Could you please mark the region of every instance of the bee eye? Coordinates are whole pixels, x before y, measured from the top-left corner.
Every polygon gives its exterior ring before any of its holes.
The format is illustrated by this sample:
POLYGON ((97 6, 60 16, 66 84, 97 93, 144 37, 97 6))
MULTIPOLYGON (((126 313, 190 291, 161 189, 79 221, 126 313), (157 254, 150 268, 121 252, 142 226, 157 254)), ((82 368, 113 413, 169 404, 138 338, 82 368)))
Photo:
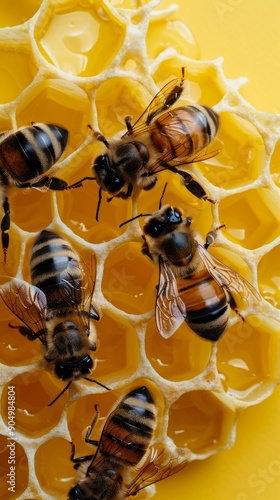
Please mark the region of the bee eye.
POLYGON ((57 363, 55 366, 55 372, 58 378, 65 380, 70 379, 72 375, 72 366, 68 366, 67 364, 61 364, 57 363))
POLYGON ((109 167, 109 162, 108 155, 101 155, 97 156, 93 165, 93 169, 94 169, 96 173, 99 173, 103 171, 101 170, 105 170, 106 171, 109 167))
POLYGON ((70 489, 68 493, 68 500, 84 500, 88 497, 86 493, 80 486, 81 485, 76 485, 76 486, 70 489))
POLYGON ((162 232, 165 226, 165 225, 158 221, 152 221, 151 223, 147 223, 143 228, 144 233, 149 235, 149 236, 153 238, 157 238, 162 232))
POLYGON ((124 180, 117 176, 113 169, 110 163, 108 155, 101 155, 96 158, 93 166, 93 170, 96 176, 96 179, 99 185, 105 190, 113 194, 119 191, 125 184, 124 180))
POLYGON ((74 368, 78 368, 80 372, 84 375, 89 374, 93 366, 93 362, 92 358, 88 355, 87 355, 81 360, 80 360, 70 363, 57 363, 55 366, 55 372, 58 377, 63 380, 71 379, 73 375, 74 368))
POLYGON ((88 354, 84 359, 79 362, 79 367, 82 373, 85 374, 90 373, 91 370, 93 366, 93 361, 92 359, 88 354))

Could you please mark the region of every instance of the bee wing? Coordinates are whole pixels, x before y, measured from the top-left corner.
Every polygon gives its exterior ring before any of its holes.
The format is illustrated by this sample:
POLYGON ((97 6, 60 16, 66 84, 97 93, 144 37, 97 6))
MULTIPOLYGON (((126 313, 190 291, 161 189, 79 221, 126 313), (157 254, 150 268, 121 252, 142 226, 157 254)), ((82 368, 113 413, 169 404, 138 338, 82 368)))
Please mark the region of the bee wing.
POLYGON ((92 300, 95 286, 95 282, 92 276, 92 266, 87 266, 83 262, 83 268, 78 260, 70 260, 68 265, 63 274, 65 275, 65 285, 64 292, 68 294, 66 299, 70 305, 74 307, 78 315, 81 325, 85 331, 89 334, 90 328, 90 319, 99 319, 99 315, 92 303, 92 300))
POLYGON ((181 78, 175 78, 170 81, 156 94, 147 107, 134 124, 131 129, 126 132, 123 137, 126 137, 133 134, 134 135, 142 134, 150 124, 154 117, 172 106, 180 96, 183 90, 183 86, 181 78))
POLYGON ((208 134, 200 134, 205 136, 206 146, 193 148, 193 144, 192 133, 189 137, 182 134, 182 130, 178 130, 178 124, 174 124, 171 122, 166 129, 171 140, 173 135, 176 140, 174 143, 173 148, 168 148, 166 152, 159 157, 156 161, 149 166, 149 170, 152 175, 166 169, 180 173, 180 169, 184 171, 184 167, 194 162, 204 161, 211 158, 219 153, 223 146, 222 142, 216 138, 212 140, 208 134), (182 135, 182 140, 178 142, 178 136, 182 135), (188 152, 193 150, 192 155, 188 152), (183 149, 183 147, 185 150, 185 154, 183 149))
POLYGON ((149 451, 145 464, 133 480, 128 486, 128 492, 127 496, 134 495, 142 489, 154 483, 167 478, 183 469, 190 461, 190 451, 179 447, 177 450, 176 456, 170 456, 170 453, 165 450, 159 451, 152 447, 149 451))
MULTIPOLYGON (((184 157, 179 159, 177 163, 175 158, 174 160, 174 164, 181 165, 204 161, 209 159, 219 154, 223 146, 222 140, 216 138, 211 140, 209 135, 205 133, 206 134, 200 134, 205 136, 206 140, 207 140, 211 141, 206 146, 199 148, 195 148, 193 154, 188 154, 184 157)), ((192 136, 190 136, 190 140, 192 140, 192 136)))
POLYGON ((34 333, 45 330, 46 326, 45 322, 45 318, 47 310, 47 302, 45 294, 38 288, 20 279, 12 278, 12 279, 0 286, 0 296, 8 308, 34 333))
POLYGON ((178 292, 176 279, 174 274, 170 267, 160 258, 159 265, 159 280, 156 301, 155 313, 156 319, 156 324, 159 331, 164 338, 168 338, 173 335, 183 322, 185 318, 185 314, 186 310, 185 305, 179 296, 178 292))
POLYGON ((198 249, 199 255, 211 276, 223 287, 226 289, 236 304, 241 306, 243 301, 245 307, 252 306, 259 308, 261 301, 261 297, 259 293, 250 282, 249 282, 238 273, 224 264, 209 253, 202 245, 198 244, 198 249))

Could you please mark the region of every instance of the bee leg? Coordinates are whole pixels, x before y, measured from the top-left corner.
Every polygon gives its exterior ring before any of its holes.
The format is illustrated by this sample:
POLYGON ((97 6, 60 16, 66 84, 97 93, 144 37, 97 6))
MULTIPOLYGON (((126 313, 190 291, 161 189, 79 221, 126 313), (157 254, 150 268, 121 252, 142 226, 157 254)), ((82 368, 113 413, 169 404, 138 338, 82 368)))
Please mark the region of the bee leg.
POLYGON ((99 408, 97 404, 95 404, 95 414, 93 419, 90 425, 87 430, 87 432, 85 438, 85 442, 93 445, 97 447, 99 445, 99 441, 90 439, 91 434, 98 420, 100 415, 99 408))
POLYGON ((180 69, 182 70, 182 74, 181 79, 179 85, 175 85, 164 101, 164 105, 162 109, 164 110, 172 106, 180 97, 183 91, 184 85, 184 78, 185 80, 184 72, 185 68, 183 67, 180 69))
POLYGON ((64 189, 70 189, 82 187, 84 181, 87 180, 94 180, 97 178, 93 177, 89 177, 87 176, 74 183, 70 185, 66 185, 68 186, 64 189))
POLYGON ((4 257, 4 264, 6 263, 7 257, 7 252, 9 245, 9 239, 10 219, 10 209, 9 202, 7 197, 6 196, 3 203, 4 215, 1 222, 1 235, 2 245, 4 257))
POLYGON ((174 86, 167 96, 164 98, 162 106, 158 108, 157 109, 156 107, 154 112, 149 114, 147 119, 146 122, 147 125, 150 125, 151 121, 159 114, 173 106, 180 97, 183 91, 184 86, 185 74, 185 67, 181 67, 182 75, 179 84, 174 85, 174 86))
POLYGON ((133 189, 133 185, 128 185, 128 188, 126 192, 122 191, 119 193, 109 198, 107 198, 108 203, 109 202, 111 202, 113 198, 120 198, 125 200, 131 196, 133 189))
POLYGON ((120 198, 125 200, 129 198, 131 195, 133 190, 133 186, 131 185, 129 185, 127 191, 125 192, 120 192, 117 196, 117 197, 121 197, 120 198))
POLYGON ((90 127, 92 131, 94 136, 98 141, 103 143, 109 150, 110 147, 109 142, 107 140, 104 135, 102 135, 99 131, 95 131, 90 127))
POLYGON ((71 462, 75 463, 76 465, 73 467, 76 469, 78 468, 80 463, 84 461, 91 460, 93 457, 93 455, 89 455, 75 458, 74 456, 75 454, 75 446, 73 442, 71 442, 71 451, 70 458, 71 462))
POLYGON ((148 244, 146 239, 144 235, 142 235, 142 237, 144 241, 142 245, 141 253, 142 251, 143 255, 147 255, 152 261, 153 259, 151 252, 149 250, 148 244))
POLYGON ((130 132, 131 133, 133 129, 132 122, 132 117, 130 116, 126 116, 125 119, 125 123, 127 128, 127 132, 130 132))
POLYGON ((226 287, 225 287, 227 290, 229 298, 229 304, 232 310, 239 316, 243 323, 244 321, 245 323, 245 318, 243 316, 240 312, 234 299, 230 293, 230 290, 226 287))
POLYGON ((177 170, 177 172, 183 179, 185 187, 195 196, 200 199, 204 199, 202 200, 208 201, 213 204, 215 204, 215 201, 209 198, 203 187, 196 181, 193 178, 189 173, 177 170))
POLYGON ((97 310, 92 303, 90 309, 90 313, 89 315, 91 319, 100 320, 100 316, 97 310))
POLYGON ((33 341, 38 338, 41 340, 40 336, 41 337, 43 332, 40 329, 39 331, 35 333, 30 329, 24 326, 21 326, 13 325, 10 323, 7 325, 11 328, 16 329, 25 337, 30 341, 33 341))
POLYGON ((36 181, 28 183, 21 184, 20 187, 23 188, 32 188, 42 189, 42 188, 61 191, 68 189, 68 185, 64 180, 54 177, 45 176, 43 177, 42 177, 36 181))
POLYGON ((225 225, 224 223, 213 230, 211 230, 207 233, 206 238, 206 240, 204 246, 205 249, 208 249, 210 245, 212 245, 215 240, 217 237, 217 231, 226 226, 225 225))
POLYGON ((148 191, 152 189, 156 184, 158 179, 156 178, 158 177, 154 177, 151 181, 150 184, 149 184, 144 187, 143 186, 143 190, 148 191))
POLYGON ((234 310, 234 311, 239 317, 242 321, 243 323, 245 322, 245 318, 244 317, 236 307, 234 310))
POLYGON ((81 313, 83 317, 98 320, 100 320, 100 316, 98 312, 95 307, 91 304, 89 312, 84 310, 82 311, 81 312, 81 313))

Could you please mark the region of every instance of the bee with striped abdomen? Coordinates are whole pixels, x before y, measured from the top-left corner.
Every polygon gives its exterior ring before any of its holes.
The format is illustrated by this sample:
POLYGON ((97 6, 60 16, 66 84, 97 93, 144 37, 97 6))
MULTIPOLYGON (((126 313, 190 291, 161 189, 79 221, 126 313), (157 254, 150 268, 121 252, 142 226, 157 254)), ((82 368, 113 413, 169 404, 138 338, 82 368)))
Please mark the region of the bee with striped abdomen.
MULTIPOLYGON (((92 303, 94 283, 89 273, 84 272, 79 261, 79 257, 68 242, 62 237, 52 231, 44 230, 38 236, 32 248, 30 263, 31 273, 31 285, 25 281, 14 278, 0 287, 0 294, 7 307, 26 325, 13 327, 18 329, 20 333, 32 341, 39 338, 45 349, 44 358, 54 370, 57 377, 68 382, 63 391, 67 390, 73 380, 83 379, 92 380, 87 378, 96 365, 96 361, 92 359, 91 355, 97 348, 97 341, 95 329, 90 323, 92 319, 99 320, 98 312, 92 303)), ((91 380, 102 386, 108 389, 97 381, 91 380)))
POLYGON ((135 495, 138 491, 181 470, 189 461, 189 454, 185 452, 182 456, 171 459, 168 455, 168 459, 162 466, 162 460, 165 450, 158 454, 151 445, 157 424, 157 407, 148 387, 142 386, 131 391, 123 397, 106 420, 99 442, 90 439, 92 431, 98 419, 98 410, 96 405, 96 413, 86 435, 85 441, 97 447, 96 452, 91 455, 74 458, 76 448, 72 442, 71 459, 78 471, 78 483, 68 491, 68 500, 123 500, 131 495, 135 495))
POLYGON ((153 214, 147 217, 143 228, 144 240, 142 252, 159 264, 160 274, 157 292, 155 312, 157 328, 163 337, 168 338, 178 329, 184 320, 193 331, 203 338, 214 341, 218 340, 227 327, 230 308, 239 314, 238 307, 241 303, 259 309, 261 299, 260 295, 254 287, 240 275, 211 255, 207 250, 216 235, 215 231, 208 232, 205 245, 199 244, 200 236, 191 229, 192 218, 184 217, 180 209, 165 205, 153 214))
POLYGON ((219 117, 211 107, 196 104, 172 109, 182 93, 184 85, 184 68, 182 68, 182 78, 173 79, 159 91, 142 114, 132 126, 130 117, 125 118, 127 129, 126 133, 109 141, 99 132, 93 132, 98 140, 104 143, 107 149, 106 153, 97 156, 92 167, 95 177, 85 177, 70 187, 79 187, 85 179, 95 179, 100 187, 100 201, 102 189, 114 197, 119 197, 125 199, 130 197, 134 188, 149 190, 157 183, 157 173, 167 169, 180 175, 187 189, 198 198, 211 201, 208 197, 204 189, 186 170, 186 165, 198 161, 202 161, 216 155, 219 151, 209 146, 216 136, 219 125, 219 117))
POLYGON ((4 262, 6 261, 6 257, 9 244, 10 212, 10 208, 7 193, 8 187, 14 185, 20 188, 34 187, 40 189, 64 190, 68 186, 63 180, 53 177, 44 174, 58 161, 65 149, 68 138, 68 131, 63 128, 52 124, 36 123, 31 126, 23 127, 14 132, 4 133, 0 135, 0 203, 3 205, 4 213, 1 224, 2 240, 2 245, 4 253, 4 262))

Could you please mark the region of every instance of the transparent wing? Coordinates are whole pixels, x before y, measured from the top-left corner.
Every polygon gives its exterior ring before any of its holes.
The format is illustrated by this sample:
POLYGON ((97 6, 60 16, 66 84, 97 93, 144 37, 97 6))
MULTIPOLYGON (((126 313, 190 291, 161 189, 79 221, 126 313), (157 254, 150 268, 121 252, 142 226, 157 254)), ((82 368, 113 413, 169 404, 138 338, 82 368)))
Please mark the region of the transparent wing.
POLYGON ((167 264, 160 258, 159 265, 159 280, 156 301, 155 314, 157 327, 160 333, 164 338, 168 338, 173 335, 183 322, 185 318, 186 310, 185 304, 183 302, 180 298, 178 292, 176 279, 173 272, 167 264))
POLYGON ((156 94, 147 107, 134 124, 131 129, 126 132, 123 137, 127 137, 133 134, 134 135, 143 134, 147 129, 154 117, 171 107, 179 98, 183 90, 183 83, 182 78, 175 78, 170 81, 156 94))
POLYGON ((144 465, 128 487, 128 492, 127 496, 134 495, 140 490, 154 483, 167 478, 183 469, 190 461, 190 457, 191 455, 189 450, 178 448, 176 454, 172 457, 170 452, 164 449, 160 452, 154 448, 150 448, 148 455, 144 465))
MULTIPOLYGON (((47 309, 47 302, 45 294, 38 288, 22 280, 12 278, 12 279, 0 286, 0 296, 6 305, 36 336, 41 337, 36 334, 42 330, 42 335, 46 328, 45 318, 47 309)), ((41 338, 41 339, 43 343, 43 338, 41 338)))
POLYGON ((250 283, 238 273, 224 264, 209 253, 202 245, 198 244, 198 249, 199 255, 211 276, 222 286, 227 290, 234 300, 237 305, 243 309, 249 306, 260 308, 261 297, 258 291, 254 288, 252 284, 250 283))
POLYGON ((83 261, 83 266, 75 259, 69 261, 68 265, 64 272, 61 274, 61 278, 63 293, 63 299, 76 311, 81 327, 88 335, 90 331, 90 319, 99 319, 99 315, 92 302, 95 285, 95 281, 93 275, 92 265, 87 266, 83 261))
MULTIPOLYGON (((166 153, 160 155, 160 158, 149 166, 149 170, 152 175, 166 169, 180 173, 180 170, 184 170, 184 165, 186 166, 192 163, 204 161, 216 156, 221 150, 223 146, 222 142, 216 138, 211 141, 208 145, 200 148, 196 148, 191 155, 188 150, 192 149, 192 133, 189 137, 182 134, 182 130, 177 132, 177 141, 178 139, 178 134, 182 135, 181 141, 176 144, 172 150, 170 147, 166 153)), ((205 138, 206 142, 211 140, 208 134, 205 138)), ((175 133, 171 124, 167 129, 172 129, 172 133, 175 133)), ((172 135, 168 133, 168 134, 171 139, 172 135)))

